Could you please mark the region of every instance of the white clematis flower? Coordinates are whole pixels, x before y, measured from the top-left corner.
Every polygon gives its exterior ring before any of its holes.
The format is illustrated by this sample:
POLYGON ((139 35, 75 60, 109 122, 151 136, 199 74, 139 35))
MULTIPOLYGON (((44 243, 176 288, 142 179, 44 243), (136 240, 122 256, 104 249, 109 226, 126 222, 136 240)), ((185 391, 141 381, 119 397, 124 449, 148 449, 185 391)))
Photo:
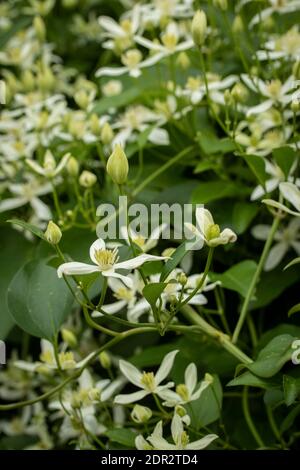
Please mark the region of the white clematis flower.
POLYGON ((153 372, 142 372, 130 363, 120 359, 119 365, 122 372, 127 379, 141 390, 133 393, 117 395, 115 398, 114 402, 118 404, 123 404, 134 403, 151 394, 155 394, 161 397, 161 392, 173 386, 174 382, 169 382, 164 385, 160 385, 161 383, 168 375, 173 366, 173 365, 178 349, 167 354, 164 358, 155 375, 153 372))
MULTIPOLYGON (((274 239, 276 242, 273 246, 270 251, 264 267, 265 271, 269 271, 275 268, 282 260, 291 247, 294 249, 299 256, 300 254, 300 219, 292 219, 286 228, 282 230, 278 230, 274 235, 274 239)), ((254 227, 252 231, 252 235, 259 240, 267 240, 269 232, 270 232, 271 226, 262 224, 254 227)))
POLYGON ((38 197, 49 193, 52 191, 52 187, 50 183, 40 184, 35 178, 28 176, 27 178, 27 182, 22 184, 17 183, 9 185, 9 189, 11 193, 15 194, 15 197, 6 199, 0 202, 0 213, 3 212, 21 207, 26 204, 30 204, 38 220, 50 220, 52 216, 51 212, 48 206, 38 197))
POLYGON ((26 161, 27 165, 34 171, 40 175, 51 179, 58 175, 65 167, 70 157, 70 153, 64 155, 58 165, 57 165, 54 157, 51 151, 47 150, 44 157, 44 161, 42 166, 33 160, 27 158, 26 161))
POLYGON ((259 104, 248 109, 247 116, 259 114, 266 111, 272 107, 272 106, 280 104, 280 105, 285 106, 289 104, 293 101, 294 97, 295 87, 295 80, 293 76, 291 76, 283 83, 277 79, 266 82, 257 77, 250 78, 247 74, 242 74, 242 78, 246 85, 253 91, 261 95, 267 99, 259 104))
POLYGON ((179 415, 175 413, 171 425, 171 433, 174 444, 169 443, 163 436, 163 426, 161 421, 157 424, 152 434, 147 439, 147 441, 141 436, 137 436, 135 443, 138 450, 150 450, 152 445, 153 450, 200 450, 206 448, 214 440, 218 438, 218 436, 214 434, 210 434, 196 441, 189 443, 189 437, 184 429, 182 420, 179 415), (151 445, 149 447, 148 440, 151 445))
POLYGON ((98 239, 90 246, 90 257, 94 264, 90 264, 79 262, 70 262, 61 264, 57 270, 58 276, 60 278, 64 275, 82 275, 99 272, 105 277, 112 277, 121 279, 127 287, 131 288, 133 283, 129 277, 116 272, 116 270, 131 270, 141 266, 148 261, 162 260, 167 258, 166 257, 143 254, 136 257, 130 260, 119 262, 118 249, 116 248, 112 250, 106 248, 104 240, 98 239))
MULTIPOLYGON (((300 0, 269 0, 270 6, 264 9, 258 14, 255 15, 250 22, 249 26, 252 27, 260 22, 265 20, 270 17, 273 13, 282 14, 290 13, 296 11, 300 9, 300 0)), ((253 0, 245 0, 241 2, 243 5, 253 0)))
POLYGON ((269 199, 261 200, 265 204, 278 209, 282 211, 295 216, 300 217, 300 191, 298 187, 294 184, 289 182, 284 182, 279 185, 280 192, 285 199, 289 202, 296 208, 297 212, 289 208, 285 205, 279 202, 269 199))
POLYGON ((189 235, 196 237, 196 242, 191 242, 191 249, 196 249, 202 247, 204 243, 211 247, 215 247, 219 245, 224 245, 228 243, 232 243, 237 240, 237 236, 230 228, 226 228, 221 232, 219 225, 215 224, 214 220, 211 214, 207 209, 201 208, 196 208, 196 215, 197 227, 189 223, 185 223, 185 226, 189 235))
POLYGON ((212 377, 208 374, 206 374, 204 379, 198 387, 197 386, 198 381, 196 364, 192 363, 186 368, 184 376, 185 380, 185 384, 180 384, 176 386, 176 391, 166 390, 161 393, 161 397, 166 401, 163 404, 164 406, 173 407, 177 405, 183 405, 198 399, 206 388, 212 383, 212 377))

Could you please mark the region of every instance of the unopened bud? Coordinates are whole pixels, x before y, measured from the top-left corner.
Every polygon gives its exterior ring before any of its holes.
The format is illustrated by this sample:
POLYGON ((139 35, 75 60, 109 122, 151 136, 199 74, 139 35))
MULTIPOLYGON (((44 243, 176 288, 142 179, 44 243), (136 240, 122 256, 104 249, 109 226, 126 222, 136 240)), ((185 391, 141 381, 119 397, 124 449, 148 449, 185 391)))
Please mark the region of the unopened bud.
POLYGON ((211 374, 207 373, 206 373, 204 377, 204 380, 210 384, 212 384, 214 382, 214 378, 211 374))
POLYGON ((197 46, 202 46, 204 42, 206 34, 207 26, 207 20, 205 12, 201 10, 198 10, 195 14, 192 23, 191 29, 192 35, 194 42, 197 46))
POLYGON ((25 89, 25 91, 29 91, 28 92, 33 90, 35 86, 35 79, 33 73, 29 70, 25 70, 22 75, 21 80, 23 85, 25 89))
POLYGON ((136 404, 133 409, 131 413, 131 417, 134 422, 139 423, 145 423, 151 418, 152 414, 152 412, 150 408, 136 404))
POLYGON ((77 105, 81 108, 85 110, 88 106, 90 101, 87 92, 84 90, 80 90, 76 92, 74 96, 74 99, 77 105))
POLYGON ((85 170, 80 174, 79 181, 80 185, 86 188, 90 188, 91 187, 97 182, 97 178, 96 175, 89 171, 85 170))
POLYGON ((232 28, 233 33, 236 34, 242 33, 244 30, 244 26, 243 21, 241 16, 237 15, 234 19, 233 21, 232 28))
POLYGON ((191 63, 189 58, 185 51, 181 51, 183 52, 180 52, 176 60, 176 64, 180 67, 185 70, 188 69, 191 63))
POLYGON ((185 273, 181 273, 177 276, 177 280, 182 286, 186 285, 187 281, 187 275, 186 277, 185 273))
POLYGON ((294 113, 295 113, 299 112, 300 108, 300 103, 298 99, 294 99, 291 104, 291 108, 293 112, 294 113))
POLYGON ((62 235, 62 233, 60 229, 53 221, 49 221, 47 228, 44 234, 46 236, 45 237, 49 243, 55 245, 59 243, 61 239, 62 235))
POLYGON ((114 149, 107 162, 106 170, 110 177, 112 178, 113 182, 119 185, 126 183, 129 169, 128 161, 125 153, 121 145, 117 144, 114 149))
POLYGON ((94 135, 99 136, 101 132, 101 128, 97 114, 93 113, 90 118, 89 123, 91 130, 94 135))
POLYGON ((35 31, 36 35, 40 42, 42 42, 45 40, 46 34, 46 29, 45 24, 43 20, 40 16, 36 16, 34 19, 33 24, 35 31))
POLYGON ((99 355, 99 361, 101 365, 104 369, 110 369, 111 365, 111 359, 109 355, 106 351, 102 351, 99 355))
POLYGON ((107 122, 105 122, 101 130, 100 136, 102 143, 106 145, 110 144, 114 136, 114 133, 109 123, 107 122))
POLYGON ((75 157, 71 156, 68 161, 66 167, 68 172, 70 176, 75 177, 78 175, 79 171, 79 166, 78 162, 75 157))
POLYGON ((240 83, 236 83, 233 87, 231 91, 231 94, 233 98, 236 102, 243 103, 247 100, 248 96, 249 96, 248 91, 244 85, 240 83))
POLYGON ((64 328, 63 328, 61 332, 63 340, 70 348, 75 348, 77 345, 77 339, 73 332, 71 330, 64 328))

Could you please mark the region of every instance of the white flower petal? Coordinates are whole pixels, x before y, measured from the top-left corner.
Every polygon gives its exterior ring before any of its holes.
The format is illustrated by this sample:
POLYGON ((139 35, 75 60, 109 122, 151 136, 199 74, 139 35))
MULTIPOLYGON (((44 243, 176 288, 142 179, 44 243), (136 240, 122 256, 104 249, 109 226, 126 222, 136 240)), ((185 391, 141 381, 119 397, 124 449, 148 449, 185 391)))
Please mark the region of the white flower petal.
POLYGON ((130 394, 125 394, 117 395, 114 400, 114 403, 119 404, 125 404, 134 403, 142 399, 150 393, 150 392, 145 390, 141 390, 130 394))
POLYGON ((156 385, 159 385, 168 375, 171 369, 172 369, 176 354, 180 351, 174 350, 166 355, 163 360, 158 370, 155 375, 155 379, 156 385))
POLYGON ((186 368, 185 373, 185 383, 190 393, 193 393, 197 383, 197 369, 195 364, 193 363, 192 363, 186 368))
POLYGON ((64 275, 81 275, 88 274, 96 272, 100 272, 100 268, 97 266, 79 262, 67 262, 69 263, 64 263, 60 265, 57 271, 58 277, 60 278, 64 275))
POLYGON ((124 360, 120 360, 119 363, 119 367, 121 371, 127 379, 135 385, 140 388, 142 388, 142 384, 141 380, 142 378, 142 374, 135 366, 128 362, 124 360))
POLYGON ((292 183, 286 182, 279 184, 280 190, 280 191, 285 199, 288 201, 300 212, 300 191, 297 187, 297 186, 292 183))
POLYGON ((275 268, 281 261, 285 255, 288 250, 288 246, 286 242, 281 242, 276 244, 272 247, 270 251, 264 267, 265 271, 269 271, 275 268))
POLYGON ((127 269, 129 270, 134 269, 142 265, 146 262, 151 261, 155 261, 168 259, 167 257, 161 256, 157 256, 146 254, 142 254, 138 256, 129 260, 123 262, 117 263, 114 266, 115 269, 127 269))
POLYGON ((105 241, 99 238, 94 242, 92 244, 89 251, 90 257, 93 262, 97 265, 98 265, 98 263, 95 257, 95 251, 104 250, 105 248, 105 241))
POLYGON ((211 442, 218 438, 218 436, 214 434, 210 434, 200 439, 188 444, 186 447, 187 450, 200 450, 205 448, 210 445, 211 442))

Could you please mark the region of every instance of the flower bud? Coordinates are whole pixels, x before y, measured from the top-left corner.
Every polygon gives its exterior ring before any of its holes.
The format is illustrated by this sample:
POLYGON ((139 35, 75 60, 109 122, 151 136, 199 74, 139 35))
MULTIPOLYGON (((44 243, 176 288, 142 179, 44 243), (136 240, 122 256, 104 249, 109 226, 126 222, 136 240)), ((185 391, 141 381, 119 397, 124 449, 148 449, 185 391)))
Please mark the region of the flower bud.
POLYGON ((89 121, 89 123, 92 133, 97 136, 100 135, 101 131, 101 128, 97 114, 93 113, 90 118, 89 121))
POLYGON ((192 23, 191 29, 192 35, 195 45, 200 46, 202 46, 204 42, 206 34, 207 26, 207 20, 205 12, 201 10, 198 10, 195 14, 192 23))
POLYGON ((291 104, 291 110, 294 112, 292 113, 296 113, 300 111, 300 103, 298 99, 294 99, 291 104))
POLYGON ((134 422, 139 423, 145 423, 151 418, 152 414, 152 412, 150 408, 136 404, 133 409, 131 413, 131 417, 134 422))
POLYGON ((68 172, 70 176, 75 177, 78 175, 79 171, 79 166, 78 162, 74 156, 71 156, 68 161, 66 167, 68 172))
POLYGON ((177 276, 177 280, 182 286, 186 285, 187 281, 187 275, 186 277, 185 273, 181 272, 183 273, 181 273, 177 276))
POLYGON ((79 181, 80 185, 86 188, 90 188, 91 187, 97 182, 97 178, 96 175, 89 171, 85 170, 80 174, 79 181))
POLYGON ((90 102, 88 93, 84 90, 80 90, 76 92, 74 96, 74 99, 77 105, 81 108, 85 110, 88 107, 89 103, 90 102))
POLYGON ((125 153, 123 149, 120 144, 117 144, 114 149, 107 162, 106 170, 110 177, 112 178, 113 182, 119 185, 126 183, 129 169, 128 161, 125 153))
POLYGON ((111 359, 109 355, 106 351, 102 351, 99 355, 98 357, 101 365, 104 369, 110 369, 111 365, 111 359))
POLYGON ((189 68, 191 63, 189 58, 185 51, 181 51, 183 52, 180 52, 176 60, 176 64, 184 70, 188 69, 189 68))
POLYGON ((238 15, 234 18, 232 26, 232 31, 234 34, 238 34, 243 32, 244 30, 244 26, 243 21, 241 16, 238 15))
POLYGON ((47 228, 44 234, 46 238, 49 243, 55 245, 59 243, 61 239, 62 235, 62 233, 60 229, 53 221, 49 221, 47 228))
POLYGON ((103 126, 101 130, 100 136, 102 143, 106 145, 110 144, 114 136, 114 133, 109 123, 107 121, 103 126))
POLYGON ((205 373, 204 380, 210 384, 212 384, 214 382, 214 378, 211 374, 207 373, 205 373))
POLYGON ((46 34, 46 29, 45 24, 43 20, 40 16, 36 16, 34 19, 33 24, 36 35, 40 42, 42 42, 45 40, 46 34))
POLYGON ((72 331, 68 329, 64 328, 63 328, 61 332, 63 340, 70 348, 75 348, 77 345, 77 341, 76 337, 72 331))
POLYGON ((243 103, 247 100, 248 96, 249 96, 248 91, 244 85, 240 83, 236 83, 233 87, 231 91, 231 94, 233 98, 236 102, 243 103))
POLYGON ((172 256, 176 250, 176 248, 172 247, 168 247, 170 248, 166 248, 162 253, 162 256, 165 257, 169 258, 172 257, 172 256))
POLYGON ((25 70, 22 75, 21 80, 23 85, 25 89, 25 91, 29 91, 28 92, 33 90, 35 86, 35 79, 33 73, 29 70, 25 70))

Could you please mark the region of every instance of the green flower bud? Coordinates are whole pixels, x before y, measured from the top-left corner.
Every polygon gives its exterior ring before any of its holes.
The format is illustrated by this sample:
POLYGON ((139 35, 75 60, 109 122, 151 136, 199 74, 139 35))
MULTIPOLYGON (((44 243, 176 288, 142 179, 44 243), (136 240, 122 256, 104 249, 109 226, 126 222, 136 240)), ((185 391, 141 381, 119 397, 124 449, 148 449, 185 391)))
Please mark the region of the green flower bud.
POLYGON ((191 63, 189 58, 186 52, 182 51, 183 52, 180 52, 176 60, 176 64, 184 70, 188 69, 191 63))
POLYGON ((49 221, 47 228, 44 234, 46 238, 49 243, 55 245, 59 243, 61 239, 62 235, 62 233, 60 229, 53 221, 49 221))
POLYGON ((232 31, 234 34, 238 34, 243 32, 244 30, 244 26, 243 21, 241 16, 237 15, 234 19, 232 26, 232 31))
POLYGON ((111 365, 111 359, 109 355, 106 351, 102 351, 99 355, 98 357, 101 365, 104 369, 110 369, 111 365))
POLYGON ((300 108, 300 103, 298 99, 294 99, 296 100, 293 100, 291 104, 291 108, 293 112, 294 113, 295 113, 299 112, 300 108))
POLYGON ((99 136, 101 132, 101 128, 97 114, 93 113, 90 118, 89 123, 91 130, 93 134, 99 136))
POLYGON ((231 94, 233 98, 236 102, 243 103, 246 101, 249 95, 248 91, 244 85, 240 83, 236 83, 233 87, 231 91, 231 94))
POLYGON ((25 91, 29 91, 28 92, 33 90, 35 86, 35 79, 33 73, 29 70, 25 70, 22 75, 21 80, 23 85, 25 89, 25 91))
POLYGON ((68 161, 66 167, 68 172, 70 176, 75 177, 78 175, 79 171, 79 164, 75 157, 71 156, 68 161))
POLYGON ((90 188, 91 187, 97 182, 97 178, 96 175, 89 171, 86 170, 82 172, 79 178, 79 181, 80 185, 86 188, 90 188))
POLYGON ((139 423, 145 423, 151 418, 152 414, 152 412, 150 408, 136 404, 133 409, 131 413, 131 417, 134 422, 139 423))
POLYGON ((109 123, 107 121, 103 126, 101 130, 100 137, 102 142, 106 145, 110 144, 114 136, 114 133, 109 123))
POLYGON ((207 20, 205 12, 201 10, 198 10, 195 14, 192 23, 191 29, 192 35, 195 45, 200 46, 202 46, 204 42, 206 34, 207 26, 207 20))
POLYGON ((177 276, 177 280, 182 286, 186 285, 187 281, 187 275, 186 277, 185 273, 181 273, 177 276))
POLYGON ((87 92, 84 90, 80 90, 76 92, 74 96, 74 99, 77 105, 81 108, 85 110, 88 106, 90 101, 87 92))
POLYGON ((228 4, 227 0, 213 0, 213 2, 214 6, 218 7, 222 9, 224 11, 228 9, 228 4))
POLYGON ((123 149, 120 144, 117 144, 114 149, 107 162, 106 170, 110 177, 112 178, 113 182, 119 185, 126 183, 129 169, 128 161, 125 153, 123 149))
POLYGON ((36 35, 40 42, 42 42, 45 40, 46 34, 46 29, 45 24, 43 20, 40 16, 36 16, 34 19, 33 24, 35 31, 36 35))
POLYGON ((68 329, 64 328, 63 328, 61 332, 63 340, 70 348, 75 348, 77 345, 77 341, 76 337, 73 332, 68 329))

